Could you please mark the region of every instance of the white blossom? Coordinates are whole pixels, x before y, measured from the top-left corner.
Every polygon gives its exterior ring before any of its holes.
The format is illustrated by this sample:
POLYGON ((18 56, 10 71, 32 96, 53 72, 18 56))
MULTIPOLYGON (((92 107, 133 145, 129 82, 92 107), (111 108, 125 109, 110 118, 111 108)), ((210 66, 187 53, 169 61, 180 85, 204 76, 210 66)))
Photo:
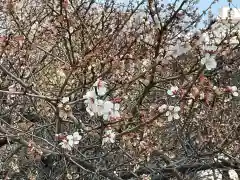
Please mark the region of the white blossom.
POLYGON ((80 141, 82 137, 81 134, 80 136, 78 132, 74 132, 73 135, 68 135, 67 137, 69 145, 73 147, 74 144, 79 144, 79 140, 80 141))
POLYGON ((167 118, 168 116, 168 121, 172 121, 172 119, 179 119, 180 117, 178 113, 180 111, 180 107, 178 106, 170 106, 169 105, 168 110, 166 113, 167 118))
POLYGON ((105 130, 105 132, 103 136, 102 145, 104 145, 106 143, 114 143, 115 141, 116 134, 110 127, 109 129, 105 130))
POLYGON ((228 171, 229 176, 231 180, 239 180, 238 174, 237 174, 235 170, 232 169, 228 171))
POLYGON ((167 108, 167 106, 168 105, 164 104, 158 108, 158 110, 160 113, 164 112, 167 108))
POLYGON ((61 145, 62 148, 66 149, 71 150, 74 145, 79 144, 79 142, 82 138, 81 134, 80 136, 78 132, 74 132, 73 135, 71 135, 65 136, 67 137, 63 139, 61 143, 58 144, 61 145))
POLYGON ((188 98, 187 103, 189 106, 192 105, 193 101, 192 97, 191 99, 189 99, 188 98))
POLYGON ((217 63, 215 59, 215 57, 213 54, 212 56, 208 53, 207 53, 204 58, 201 59, 201 64, 206 66, 207 71, 208 70, 215 69, 217 65, 217 63))
POLYGON ((229 90, 231 94, 232 92, 232 95, 236 97, 237 96, 239 95, 238 90, 236 86, 228 86, 227 88, 228 92, 229 90))
POLYGON ((64 104, 69 102, 69 97, 63 97, 61 100, 62 103, 64 104))
POLYGON ((178 91, 178 87, 176 86, 172 86, 168 91, 167 89, 167 94, 173 97, 175 97, 175 95, 176 95, 178 91))
POLYGON ((102 100, 99 96, 103 96, 107 92, 106 83, 100 79, 99 79, 93 84, 94 89, 92 89, 86 93, 87 94, 82 97, 85 99, 84 102, 86 105, 86 111, 91 115, 89 116, 93 116, 96 114, 99 116, 103 116, 104 121, 105 120, 116 119, 120 118, 120 112, 119 114, 120 104, 118 103, 114 103, 110 101, 106 100, 102 100))
POLYGON ((63 149, 67 149, 67 150, 71 151, 72 147, 69 143, 68 140, 64 139, 63 139, 61 143, 59 143, 59 146, 60 144, 63 149))

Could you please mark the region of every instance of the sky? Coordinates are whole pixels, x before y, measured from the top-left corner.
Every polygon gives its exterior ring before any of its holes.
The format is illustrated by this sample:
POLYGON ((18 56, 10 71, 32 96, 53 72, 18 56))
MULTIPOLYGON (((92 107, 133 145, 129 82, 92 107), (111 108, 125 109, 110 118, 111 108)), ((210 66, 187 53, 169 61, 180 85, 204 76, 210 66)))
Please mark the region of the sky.
MULTIPOLYGON (((216 18, 219 14, 222 7, 228 7, 229 5, 229 0, 217 0, 219 1, 217 2, 212 6, 211 11, 216 18)), ((197 5, 198 9, 199 7, 199 12, 201 12, 207 9, 213 1, 214 0, 197 0, 199 1, 197 5)), ((232 8, 239 8, 239 12, 240 10, 240 0, 230 0, 231 1, 230 6, 232 8)), ((132 0, 116 0, 117 2, 129 4, 127 3, 130 1, 132 0)), ((163 1, 165 3, 173 2, 176 0, 160 0, 163 1)), ((206 14, 206 16, 201 20, 206 20, 208 19, 206 14)), ((203 24, 202 21, 201 21, 200 26, 200 28, 203 24)), ((179 0, 179 2, 182 2, 182 0, 179 0)), ((144 0, 147 1, 149 0, 144 0)))
MULTIPOLYGON (((219 11, 220 8, 226 6, 228 6, 228 0, 217 0, 219 1, 212 6, 212 11, 214 15, 218 15, 219 11)), ((197 0, 199 1, 198 6, 199 10, 202 11, 208 8, 210 4, 211 4, 213 0, 197 0)), ((235 8, 240 8, 240 0, 231 0, 232 2, 232 6, 230 7, 234 8, 237 7, 235 8)), ((127 3, 131 0, 117 0, 117 2, 126 3, 127 3)), ((163 0, 163 2, 173 2, 173 0, 163 0)))
MULTIPOLYGON (((225 6, 228 6, 229 2, 228 4, 228 0, 219 0, 219 2, 218 2, 212 6, 212 10, 211 8, 213 14, 216 16, 219 14, 219 9, 225 6)), ((199 0, 198 7, 200 11, 202 11, 208 8, 212 1, 213 0, 199 0)), ((235 8, 240 8, 240 0, 232 0, 231 7, 233 8, 237 7, 235 8)))

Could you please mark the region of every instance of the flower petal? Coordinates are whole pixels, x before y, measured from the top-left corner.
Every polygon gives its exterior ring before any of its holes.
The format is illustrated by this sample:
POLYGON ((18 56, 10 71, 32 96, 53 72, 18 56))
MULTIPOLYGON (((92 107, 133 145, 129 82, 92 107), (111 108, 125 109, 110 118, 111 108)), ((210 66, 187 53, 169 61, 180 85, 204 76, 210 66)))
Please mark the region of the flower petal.
POLYGON ((170 115, 170 111, 167 111, 166 114, 166 116, 169 116, 170 115))
POLYGON ((117 104, 114 104, 114 110, 117 110, 117 112, 120 108, 120 104, 119 103, 115 103, 117 104))
POLYGON ((115 142, 115 138, 111 138, 109 139, 111 143, 114 143, 115 142))
POLYGON ((74 132, 73 135, 74 142, 75 141, 80 141, 82 137, 81 134, 80 136, 78 132, 74 132))
POLYGON ((173 118, 171 113, 168 117, 168 121, 172 121, 173 118))
POLYGON ((66 138, 69 140, 72 140, 73 138, 73 136, 72 135, 68 135, 66 138))
POLYGON ((104 115, 103 113, 103 118, 104 120, 108 120, 109 116, 109 115, 105 113, 104 115))
POLYGON ((215 59, 212 58, 208 60, 205 65, 206 65, 207 70, 215 69, 217 65, 217 63, 215 59))
POLYGON ((234 95, 232 96, 236 96, 235 97, 239 95, 239 94, 240 93, 236 92, 231 93, 234 95))
POLYGON ((174 119, 179 119, 180 117, 178 113, 174 113, 173 116, 174 119))
POLYGON ((94 114, 92 110, 91 110, 89 106, 86 108, 86 110, 89 114, 90 116, 94 116, 94 114))
POLYGON ((112 108, 113 110, 113 106, 114 106, 112 102, 108 101, 107 101, 104 103, 104 107, 103 112, 109 112, 112 108))
POLYGON ((68 141, 69 146, 73 147, 74 143, 74 141, 72 139, 68 141))
POLYGON ((179 112, 180 111, 180 107, 179 106, 175 106, 174 108, 174 112, 179 112))
POLYGON ((61 102, 65 104, 65 103, 69 102, 69 97, 63 97, 61 101, 61 102))
POLYGON ((169 106, 169 110, 171 111, 174 110, 174 106, 169 106))
POLYGON ((165 111, 167 109, 167 105, 165 104, 164 104, 158 108, 158 111, 161 112, 165 111))
POLYGON ((120 118, 121 117, 119 111, 114 111, 112 114, 112 116, 116 119, 120 118))
POLYGON ((74 141, 72 142, 76 145, 79 144, 79 141, 74 141))
POLYGON ((172 86, 171 89, 171 91, 175 92, 173 91, 178 91, 178 87, 176 86, 172 86))
POLYGON ((167 94, 171 96, 173 95, 173 92, 171 90, 167 90, 167 94))
POLYGON ((97 92, 99 96, 104 96, 106 93, 107 92, 107 88, 105 87, 101 87, 99 88, 98 88, 97 92))
POLYGON ((74 138, 78 136, 79 136, 79 132, 74 132, 73 135, 74 138))
POLYGON ((206 61, 206 58, 205 57, 201 59, 201 64, 204 65, 205 65, 206 61))
POLYGON ((235 170, 231 169, 228 171, 229 176, 231 180, 239 180, 238 174, 235 170))
POLYGON ((233 91, 237 91, 237 87, 236 86, 232 86, 231 89, 233 91))

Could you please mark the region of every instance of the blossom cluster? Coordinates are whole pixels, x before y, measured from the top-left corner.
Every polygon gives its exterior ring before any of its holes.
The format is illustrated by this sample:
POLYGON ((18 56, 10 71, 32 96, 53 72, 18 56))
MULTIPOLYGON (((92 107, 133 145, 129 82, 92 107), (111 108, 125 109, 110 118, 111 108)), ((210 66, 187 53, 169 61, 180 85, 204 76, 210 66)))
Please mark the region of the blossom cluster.
MULTIPOLYGON (((163 104, 158 109, 159 112, 162 113, 167 113, 165 114, 168 118, 168 121, 172 121, 174 119, 180 119, 179 112, 182 109, 178 106, 175 106, 163 104)), ((239 89, 235 86, 228 86, 225 88, 219 88, 215 86, 212 86, 211 88, 214 93, 217 94, 221 94, 225 93, 230 96, 229 98, 225 99, 225 102, 228 102, 230 99, 231 101, 232 96, 235 97, 239 95, 238 90, 239 89)), ((188 99, 188 105, 191 105, 193 101, 193 99, 199 98, 199 100, 204 100, 207 102, 209 94, 203 91, 196 87, 194 87, 193 86, 192 91, 190 91, 188 95, 190 99, 188 99)), ((181 96, 184 91, 183 89, 179 89, 178 86, 171 86, 170 89, 167 90, 167 94, 172 97, 175 97, 179 95, 181 96)), ((202 78, 203 77, 199 78, 202 79, 202 78)))
POLYGON ((104 120, 106 120, 119 119, 120 117, 119 108, 120 110, 120 105, 117 100, 112 101, 106 100, 103 99, 107 92, 106 82, 105 82, 100 79, 99 79, 93 84, 93 88, 92 88, 82 97, 86 100, 84 102, 86 105, 86 111, 91 115, 89 116, 99 115, 97 116, 102 116, 104 120))
MULTIPOLYGON (((120 114, 119 112, 120 108, 119 99, 115 99, 111 101, 107 100, 108 98, 106 97, 107 89, 107 83, 100 79, 96 79, 98 80, 93 84, 93 87, 82 97, 86 100, 84 102, 86 106, 86 110, 89 114, 91 116, 97 115, 98 116, 102 116, 104 120, 108 121, 112 120, 116 120, 120 119, 120 114)), ((114 143, 116 134, 114 130, 110 127, 108 127, 104 132, 102 143, 103 146, 106 143, 114 143)))
POLYGON ((158 112, 162 112, 160 113, 167 112, 164 114, 168 117, 168 121, 172 121, 174 119, 180 119, 180 118, 179 114, 178 114, 180 110, 181 110, 179 106, 167 106, 166 104, 162 104, 164 105, 160 106, 158 110, 160 111, 158 112))

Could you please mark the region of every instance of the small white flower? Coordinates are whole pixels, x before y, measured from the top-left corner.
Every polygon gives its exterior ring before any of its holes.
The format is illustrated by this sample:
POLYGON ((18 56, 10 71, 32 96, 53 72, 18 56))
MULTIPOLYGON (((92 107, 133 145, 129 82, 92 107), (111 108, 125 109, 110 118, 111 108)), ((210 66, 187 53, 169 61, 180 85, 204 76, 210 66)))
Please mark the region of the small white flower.
POLYGON ((97 80, 93 85, 96 89, 98 95, 101 96, 105 95, 107 91, 106 84, 107 83, 101 80, 102 79, 97 79, 97 80))
POLYGON ((236 86, 227 86, 227 90, 232 93, 232 95, 236 97, 236 96, 240 95, 238 93, 238 90, 236 86))
POLYGON ((191 99, 188 99, 187 103, 189 106, 192 105, 193 101, 192 97, 191 99))
POLYGON ((72 33, 73 33, 74 29, 72 26, 69 28, 69 32, 72 33))
POLYGON ((61 145, 62 148, 67 149, 70 151, 71 151, 72 147, 73 146, 70 146, 69 142, 65 139, 63 139, 61 143, 58 144, 61 145))
POLYGON ((213 90, 217 90, 219 88, 217 86, 213 86, 213 90))
POLYGON ((172 121, 172 119, 179 119, 180 117, 178 113, 180 111, 180 107, 178 106, 170 106, 169 105, 168 110, 166 113, 167 118, 168 116, 168 121, 172 121))
POLYGON ((231 180, 239 180, 238 174, 237 174, 235 170, 232 169, 228 171, 229 176, 231 180))
POLYGON ((178 87, 177 86, 173 86, 169 89, 171 90, 167 90, 167 94, 173 97, 175 97, 175 95, 176 95, 178 91, 178 87))
POLYGON ((110 128, 111 129, 107 129, 104 134, 102 142, 102 146, 103 145, 106 143, 114 143, 115 141, 116 133, 110 128))
POLYGON ((81 134, 80 136, 78 132, 74 132, 72 138, 73 136, 72 141, 73 139, 73 144, 79 144, 79 142, 82 138, 81 134))
POLYGON ((201 59, 201 64, 206 66, 207 71, 208 70, 215 69, 217 67, 217 63, 215 59, 215 57, 213 54, 212 56, 208 53, 207 53, 204 58, 201 59))
POLYGON ((71 150, 74 145, 79 144, 79 142, 82 138, 81 134, 80 136, 78 132, 74 132, 73 135, 68 135, 65 140, 64 138, 62 141, 59 145, 63 146, 61 147, 65 149, 71 150))
POLYGON ((69 101, 69 97, 63 97, 61 101, 63 104, 70 102, 69 101))
POLYGON ((160 113, 164 112, 167 108, 167 106, 168 105, 164 104, 158 108, 158 110, 160 113))
POLYGON ((74 144, 73 137, 72 135, 68 135, 66 138, 68 142, 68 143, 72 148, 74 144))

